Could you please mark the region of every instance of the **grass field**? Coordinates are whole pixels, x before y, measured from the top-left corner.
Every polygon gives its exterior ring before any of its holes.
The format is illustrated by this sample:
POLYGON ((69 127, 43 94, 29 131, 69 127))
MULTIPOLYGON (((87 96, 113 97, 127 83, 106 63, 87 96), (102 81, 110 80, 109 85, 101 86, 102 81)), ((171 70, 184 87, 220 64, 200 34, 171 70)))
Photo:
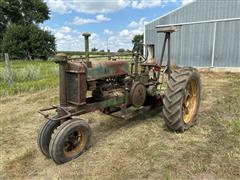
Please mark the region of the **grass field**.
MULTIPOLYGON (((173 133, 168 131, 164 125, 160 110, 161 108, 153 110, 143 116, 132 119, 126 120, 119 119, 104 115, 99 112, 91 113, 80 117, 88 121, 93 131, 92 143, 92 147, 79 158, 66 164, 59 166, 55 165, 51 160, 47 160, 38 150, 36 142, 37 134, 38 130, 43 122, 43 119, 35 112, 41 108, 58 103, 57 79, 53 78, 56 84, 48 87, 46 86, 24 93, 13 95, 7 95, 16 93, 6 88, 7 93, 0 97, 0 120, 1 134, 0 138, 1 144, 0 179, 125 179, 240 179, 240 75, 227 73, 202 73, 202 83, 203 89, 201 106, 199 116, 199 123, 194 127, 182 134, 173 133)), ((55 66, 47 63, 38 71, 45 71, 49 72, 51 78, 55 71, 55 66)), ((40 78, 44 79, 48 75, 44 75, 40 78)), ((40 80, 36 79, 28 82, 34 82, 40 80)))

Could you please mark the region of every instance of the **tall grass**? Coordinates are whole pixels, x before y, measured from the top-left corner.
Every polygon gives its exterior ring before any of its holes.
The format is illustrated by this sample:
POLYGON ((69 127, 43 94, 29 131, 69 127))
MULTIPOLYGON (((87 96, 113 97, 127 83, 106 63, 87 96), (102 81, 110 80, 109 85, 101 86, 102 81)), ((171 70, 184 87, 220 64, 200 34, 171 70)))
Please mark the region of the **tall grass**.
POLYGON ((51 61, 11 61, 13 73, 13 84, 9 85, 7 81, 7 76, 4 62, 0 62, 0 96, 4 96, 9 95, 16 94, 24 92, 32 92, 43 89, 57 87, 58 83, 58 65, 51 61))

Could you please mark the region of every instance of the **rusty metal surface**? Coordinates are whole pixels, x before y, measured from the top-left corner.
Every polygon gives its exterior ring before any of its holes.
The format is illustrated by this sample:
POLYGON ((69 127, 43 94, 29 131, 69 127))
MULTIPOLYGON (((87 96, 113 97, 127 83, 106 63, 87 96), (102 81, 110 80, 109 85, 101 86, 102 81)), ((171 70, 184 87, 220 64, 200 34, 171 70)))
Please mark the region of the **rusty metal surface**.
POLYGON ((128 73, 128 66, 129 66, 127 61, 106 61, 94 62, 93 60, 92 64, 92 68, 88 68, 88 80, 102 79, 103 78, 110 77, 114 77, 118 76, 127 75, 128 73))
POLYGON ((67 64, 66 71, 78 71, 80 73, 85 73, 87 72, 87 68, 86 64, 80 61, 74 61, 72 62, 68 62, 67 64))
POLYGON ((78 83, 78 74, 76 73, 66 73, 66 81, 67 97, 67 101, 71 103, 78 103, 79 99, 78 92, 79 91, 78 86, 79 88, 78 83))
POLYGON ((146 94, 146 89, 145 85, 140 82, 135 82, 132 87, 130 91, 130 98, 131 104, 135 107, 141 107, 144 103, 146 98, 147 92, 146 94))
POLYGON ((66 67, 66 62, 60 62, 59 65, 59 84, 60 88, 59 89, 60 101, 60 105, 62 106, 66 106, 67 104, 67 100, 66 85, 66 77, 65 73, 66 67))
POLYGON ((89 61, 89 38, 91 35, 92 34, 86 32, 81 35, 84 36, 85 46, 85 57, 86 61, 89 61))
POLYGON ((52 106, 52 107, 39 110, 38 113, 39 113, 45 117, 43 118, 49 119, 47 120, 52 120, 56 121, 69 118, 72 116, 70 112, 65 107, 59 106, 52 106), (62 115, 58 118, 54 118, 55 116, 51 118, 50 116, 49 118, 49 114, 44 113, 48 111, 54 110, 55 108, 59 113, 59 115, 62 115))
POLYGON ((158 28, 157 32, 160 33, 164 33, 168 32, 172 33, 177 31, 177 28, 174 26, 170 26, 172 27, 162 28, 158 28))
POLYGON ((82 152, 85 146, 86 146, 87 140, 87 136, 85 132, 82 128, 79 128, 77 129, 68 135, 64 141, 64 145, 63 150, 65 156, 71 158, 77 155, 82 152))

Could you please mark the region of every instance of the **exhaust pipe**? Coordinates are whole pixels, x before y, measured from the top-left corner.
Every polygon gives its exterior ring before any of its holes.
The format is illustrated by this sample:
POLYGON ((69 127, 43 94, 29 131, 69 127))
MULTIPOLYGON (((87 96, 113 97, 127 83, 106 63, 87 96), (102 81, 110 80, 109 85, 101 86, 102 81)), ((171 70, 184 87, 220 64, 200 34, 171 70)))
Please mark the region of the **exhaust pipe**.
POLYGON ((85 45, 85 57, 87 63, 89 60, 89 38, 91 35, 91 34, 86 32, 81 35, 84 37, 85 45))

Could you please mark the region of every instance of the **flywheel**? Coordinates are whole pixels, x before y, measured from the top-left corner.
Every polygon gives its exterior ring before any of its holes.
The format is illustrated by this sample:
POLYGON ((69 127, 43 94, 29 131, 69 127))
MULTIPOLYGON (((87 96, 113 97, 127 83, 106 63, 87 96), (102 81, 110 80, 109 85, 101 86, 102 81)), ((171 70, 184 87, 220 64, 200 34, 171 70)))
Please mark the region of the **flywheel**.
POLYGON ((135 82, 132 87, 130 91, 130 96, 131 104, 135 107, 141 107, 144 103, 145 102, 147 93, 146 94, 146 89, 145 85, 140 82, 135 82))

